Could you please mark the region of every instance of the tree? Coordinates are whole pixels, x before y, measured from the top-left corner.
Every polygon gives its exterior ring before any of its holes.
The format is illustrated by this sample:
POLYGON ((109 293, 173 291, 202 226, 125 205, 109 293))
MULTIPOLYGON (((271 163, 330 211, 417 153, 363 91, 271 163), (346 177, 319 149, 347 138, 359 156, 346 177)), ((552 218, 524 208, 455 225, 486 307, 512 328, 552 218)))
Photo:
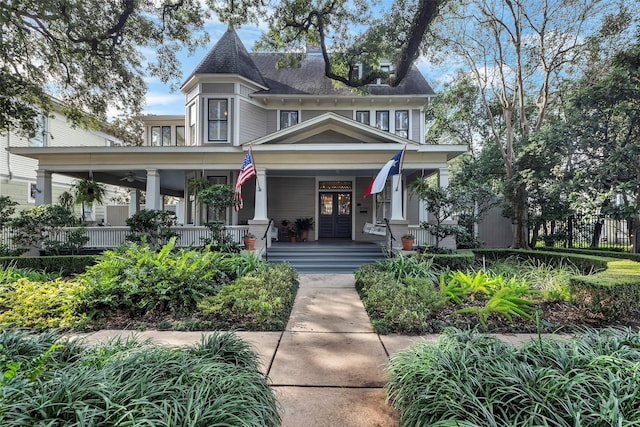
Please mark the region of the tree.
POLYGON ((95 125, 95 119, 104 120, 109 107, 118 108, 123 114, 132 115, 140 110, 146 88, 143 78, 146 72, 159 77, 164 83, 179 76, 176 57, 177 51, 186 47, 191 50, 207 40, 206 35, 199 33, 208 14, 198 0, 164 0, 157 2, 150 0, 2 0, 0 4, 0 107, 0 134, 11 129, 29 135, 36 131, 36 116, 51 111, 53 104, 47 94, 51 91, 64 102, 64 113, 75 124, 95 125), (143 56, 143 48, 155 53, 155 61, 143 56))
POLYGON ((622 219, 628 219, 634 239, 633 248, 635 252, 640 252, 640 32, 639 30, 636 43, 617 52, 605 67, 594 71, 595 75, 588 75, 576 83, 568 100, 566 109, 567 125, 561 130, 576 142, 576 148, 572 158, 575 174, 574 181, 579 192, 594 200, 598 200, 602 213, 622 219))
POLYGON ((277 3, 268 19, 269 29, 258 44, 259 49, 287 53, 282 57, 281 66, 296 64, 303 56, 308 44, 320 48, 325 64, 325 75, 331 79, 351 87, 362 87, 380 78, 384 79, 393 87, 401 83, 424 47, 424 36, 446 0, 397 0, 391 3, 390 8, 383 12, 381 4, 358 0, 353 1, 341 0, 287 0, 277 3), (380 69, 379 64, 384 58, 395 64, 395 71, 391 74, 380 69), (382 15, 379 19, 374 15, 382 15))
POLYGON ((605 14, 605 8, 614 6, 598 0, 545 0, 534 2, 519 0, 468 0, 460 4, 452 4, 434 29, 434 44, 439 47, 439 54, 450 58, 452 54, 458 56, 469 69, 479 90, 493 143, 498 147, 504 172, 504 194, 510 208, 513 230, 512 248, 528 248, 527 187, 518 163, 521 155, 530 142, 531 134, 541 129, 546 120, 550 101, 554 95, 561 77, 569 68, 578 64, 587 47, 584 36, 591 31, 593 20, 605 14))
POLYGON ((446 224, 459 210, 459 207, 465 203, 460 199, 464 194, 459 194, 452 191, 448 188, 444 188, 434 184, 427 179, 418 179, 410 184, 411 191, 417 195, 419 199, 426 202, 426 208, 430 215, 430 221, 421 222, 421 227, 429 231, 435 238, 435 246, 436 250, 440 248, 440 242, 448 236, 457 235, 464 232, 463 228, 456 224, 446 224))

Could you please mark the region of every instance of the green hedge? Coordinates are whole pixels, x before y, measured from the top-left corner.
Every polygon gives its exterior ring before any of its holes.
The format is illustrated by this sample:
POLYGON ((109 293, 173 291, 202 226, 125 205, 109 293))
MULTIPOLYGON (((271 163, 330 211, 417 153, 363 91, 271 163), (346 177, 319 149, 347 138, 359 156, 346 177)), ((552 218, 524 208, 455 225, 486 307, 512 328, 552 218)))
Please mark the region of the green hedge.
POLYGON ((474 253, 469 250, 461 250, 454 254, 433 254, 425 253, 418 255, 421 260, 432 259, 433 265, 444 268, 448 267, 452 270, 460 270, 464 271, 470 269, 474 263, 474 253))
POLYGON ((574 265, 584 274, 603 271, 607 269, 607 262, 611 260, 602 256, 562 253, 546 251, 530 250, 502 249, 473 249, 473 253, 478 257, 484 256, 491 260, 508 258, 509 257, 517 257, 523 259, 529 259, 538 260, 551 265, 556 265, 562 262, 568 262, 574 265))
POLYGON ((612 258, 627 259, 635 261, 640 262, 640 254, 636 253, 623 252, 619 251, 613 251, 604 249, 586 248, 559 248, 537 247, 535 251, 547 251, 561 253, 565 253, 589 255, 612 258))
POLYGON ((601 313, 608 319, 614 319, 626 316, 633 310, 638 308, 640 301, 640 263, 628 260, 609 261, 607 270, 596 274, 570 278, 569 286, 575 302, 580 305, 586 307, 593 312, 601 313))
POLYGON ((51 273, 60 273, 63 275, 69 275, 83 273, 88 266, 95 264, 97 257, 93 255, 78 255, 72 256, 66 255, 64 256, 44 256, 22 257, 0 257, 0 265, 5 267, 10 266, 14 266, 18 268, 50 272, 51 273))

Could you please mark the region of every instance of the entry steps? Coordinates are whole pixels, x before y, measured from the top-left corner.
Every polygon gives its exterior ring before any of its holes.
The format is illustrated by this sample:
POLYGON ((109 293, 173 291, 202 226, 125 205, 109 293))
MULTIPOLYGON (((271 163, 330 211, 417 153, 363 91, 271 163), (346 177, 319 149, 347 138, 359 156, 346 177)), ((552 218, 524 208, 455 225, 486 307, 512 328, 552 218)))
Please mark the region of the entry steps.
POLYGON ((304 274, 317 273, 329 274, 344 273, 353 273, 361 264, 372 263, 385 257, 382 245, 374 243, 351 242, 327 243, 321 242, 299 242, 295 243, 281 242, 274 242, 268 250, 268 261, 275 263, 287 262, 300 273, 304 274))

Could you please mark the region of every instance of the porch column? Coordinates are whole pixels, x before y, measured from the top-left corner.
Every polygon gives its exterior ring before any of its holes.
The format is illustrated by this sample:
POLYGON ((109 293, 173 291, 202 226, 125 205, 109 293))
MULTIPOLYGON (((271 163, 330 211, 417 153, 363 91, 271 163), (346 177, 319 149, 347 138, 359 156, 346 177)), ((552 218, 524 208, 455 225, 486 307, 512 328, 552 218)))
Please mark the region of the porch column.
MULTIPOLYGON (((231 217, 230 224, 233 225, 238 225, 238 211, 233 208, 229 211, 231 211, 231 217)), ((231 181, 232 183, 236 183, 237 181, 238 176, 238 172, 232 171, 231 174, 231 181)), ((235 190, 235 184, 231 187, 235 190)))
POLYGON ((267 204, 266 169, 258 169, 256 172, 256 178, 255 201, 254 220, 267 220, 267 204))
POLYGON ((439 187, 443 188, 447 188, 449 185, 449 171, 448 167, 442 167, 444 168, 439 168, 438 177, 438 183, 439 187))
POLYGON ((391 190, 392 194, 391 207, 391 220, 405 220, 405 217, 403 213, 403 188, 401 180, 402 178, 400 174, 392 176, 391 190))
POLYGON ((147 169, 146 196, 146 203, 145 208, 148 209, 158 210, 162 209, 162 206, 160 192, 160 177, 159 173, 157 169, 147 169))
POLYGON ((35 204, 38 205, 48 204, 52 204, 52 172, 47 170, 41 169, 36 169, 36 175, 35 204))
MULTIPOLYGON (((438 174, 438 183, 439 187, 444 188, 448 188, 449 184, 449 170, 447 166, 439 168, 438 174)), ((441 247, 447 248, 455 250, 457 246, 456 240, 455 236, 446 236, 440 243, 441 247)), ((447 219, 443 221, 443 225, 457 225, 457 220, 451 218, 447 218, 447 219)))
POLYGON ((249 232, 257 236, 255 247, 255 252, 260 255, 264 252, 266 247, 270 246, 271 240, 269 235, 265 240, 261 239, 264 235, 269 222, 267 215, 267 192, 266 169, 257 169, 255 177, 256 177, 255 200, 254 218, 248 221, 249 227, 249 232))
POLYGON ((137 213, 139 212, 140 195, 140 191, 137 189, 130 189, 129 192, 130 201, 129 204, 128 216, 131 217, 137 213))

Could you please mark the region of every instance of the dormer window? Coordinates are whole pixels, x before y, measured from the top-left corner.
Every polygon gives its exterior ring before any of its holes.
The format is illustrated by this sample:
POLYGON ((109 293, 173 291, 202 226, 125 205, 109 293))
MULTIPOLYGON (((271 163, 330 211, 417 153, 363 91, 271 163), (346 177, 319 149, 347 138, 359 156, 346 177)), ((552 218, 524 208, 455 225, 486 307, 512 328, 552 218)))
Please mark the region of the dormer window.
POLYGON ((227 99, 208 99, 208 142, 219 142, 228 140, 228 103, 227 99))
POLYGON ((34 126, 34 130, 30 137, 29 144, 33 147, 43 147, 47 146, 47 140, 46 136, 47 128, 47 118, 45 114, 41 113, 36 116, 34 126))
POLYGON ((409 138, 409 112, 406 110, 397 110, 395 113, 395 134, 405 138, 409 138))
POLYGON ((378 129, 385 131, 389 131, 389 111, 376 111, 375 126, 378 129))
MULTIPOLYGON (((387 64, 388 65, 381 65, 380 67, 380 71, 387 73, 389 76, 391 72, 391 65, 387 64)), ((386 84, 386 79, 380 78, 379 77, 376 81, 376 84, 379 85, 386 84)))

